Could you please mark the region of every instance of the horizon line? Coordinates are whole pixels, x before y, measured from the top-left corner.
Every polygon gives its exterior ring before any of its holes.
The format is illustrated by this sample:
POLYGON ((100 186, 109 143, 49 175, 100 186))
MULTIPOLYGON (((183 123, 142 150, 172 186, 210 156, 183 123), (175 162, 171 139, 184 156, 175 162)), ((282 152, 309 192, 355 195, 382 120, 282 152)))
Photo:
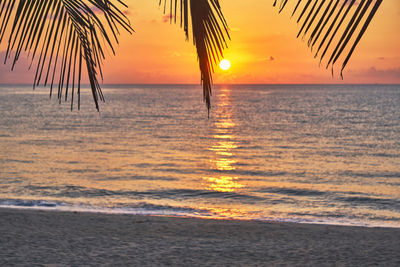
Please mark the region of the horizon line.
MULTIPOLYGON (((400 83, 217 83, 212 86, 221 86, 234 85, 232 86, 241 85, 400 85, 400 83)), ((188 85, 193 86, 203 86, 198 83, 104 83, 99 86, 129 86, 158 85, 163 86, 161 85, 184 86, 188 85)), ((32 83, 0 83, 0 86, 34 86, 32 83)), ((35 85, 35 89, 36 88, 46 88, 51 86, 49 85, 35 85)), ((80 85, 85 87, 89 86, 90 88, 90 83, 85 83, 80 85)), ((53 87, 58 86, 58 84, 54 84, 53 87)))

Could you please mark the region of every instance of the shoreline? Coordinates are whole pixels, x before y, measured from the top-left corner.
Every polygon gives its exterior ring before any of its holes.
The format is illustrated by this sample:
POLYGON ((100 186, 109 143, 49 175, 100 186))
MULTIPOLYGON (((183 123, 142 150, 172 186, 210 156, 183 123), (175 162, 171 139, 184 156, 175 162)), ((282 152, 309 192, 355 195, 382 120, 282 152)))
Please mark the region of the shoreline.
POLYGON ((358 266, 375 265, 396 266, 400 265, 400 228, 375 228, 355 226, 344 226, 279 222, 204 219, 158 216, 114 214, 58 211, 54 212, 39 210, 0 208, 0 265, 87 265, 138 265, 143 266, 166 265, 277 265, 316 265, 321 266, 344 265, 358 266))
POLYGON ((364 224, 353 222, 337 222, 313 221, 309 220, 299 221, 286 219, 269 219, 247 218, 241 218, 219 217, 195 215, 175 214, 159 214, 150 212, 148 213, 134 213, 130 211, 118 210, 87 209, 83 208, 69 209, 60 209, 60 207, 43 206, 10 206, 0 205, 0 210, 11 210, 34 211, 53 212, 89 214, 93 214, 117 216, 122 215, 129 216, 160 217, 188 219, 210 220, 223 221, 239 221, 250 222, 273 223, 280 223, 313 225, 334 226, 350 227, 373 228, 381 228, 396 229, 400 230, 400 226, 396 226, 388 224, 386 225, 370 224, 364 223, 364 224))

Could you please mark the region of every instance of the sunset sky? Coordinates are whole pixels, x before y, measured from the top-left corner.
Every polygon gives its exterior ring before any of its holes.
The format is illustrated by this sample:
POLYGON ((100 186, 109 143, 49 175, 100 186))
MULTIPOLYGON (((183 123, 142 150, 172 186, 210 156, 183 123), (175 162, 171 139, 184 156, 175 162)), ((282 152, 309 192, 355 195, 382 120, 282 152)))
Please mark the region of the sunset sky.
MULTIPOLYGON (((294 19, 290 20, 291 6, 279 15, 276 9, 272 7, 272 1, 258 0, 245 1, 239 0, 222 0, 221 5, 230 29, 231 40, 224 56, 232 62, 232 68, 228 71, 223 71, 218 68, 214 76, 214 83, 377 83, 400 83, 400 38, 398 31, 400 24, 400 1, 385 0, 351 60, 344 74, 346 79, 342 82, 339 77, 339 65, 337 66, 336 77, 332 78, 330 71, 318 66, 318 60, 314 59, 306 43, 295 38, 299 27, 294 19)), ((104 66, 104 83, 198 83, 200 79, 195 49, 191 41, 186 43, 183 31, 176 25, 171 25, 156 0, 126 0, 129 7, 128 14, 135 31, 134 35, 122 34, 116 56, 109 55, 104 66)), ((33 74, 26 71, 26 65, 22 62, 13 74, 9 72, 9 66, 0 66, 0 83, 31 83, 33 74)), ((4 43, 0 49, 4 51, 4 43)), ((3 51, 0 59, 4 58, 3 51)))

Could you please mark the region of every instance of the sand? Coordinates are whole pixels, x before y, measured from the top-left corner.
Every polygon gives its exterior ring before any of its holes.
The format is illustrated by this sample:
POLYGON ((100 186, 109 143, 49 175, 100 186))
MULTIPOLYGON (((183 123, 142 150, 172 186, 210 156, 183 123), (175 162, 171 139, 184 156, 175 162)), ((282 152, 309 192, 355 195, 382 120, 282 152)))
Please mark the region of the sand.
POLYGON ((59 212, 30 210, 0 209, 0 266, 166 266, 273 266, 277 265, 294 266, 400 266, 400 229, 352 227, 287 223, 274 223, 251 221, 205 220, 199 219, 87 213, 59 212))

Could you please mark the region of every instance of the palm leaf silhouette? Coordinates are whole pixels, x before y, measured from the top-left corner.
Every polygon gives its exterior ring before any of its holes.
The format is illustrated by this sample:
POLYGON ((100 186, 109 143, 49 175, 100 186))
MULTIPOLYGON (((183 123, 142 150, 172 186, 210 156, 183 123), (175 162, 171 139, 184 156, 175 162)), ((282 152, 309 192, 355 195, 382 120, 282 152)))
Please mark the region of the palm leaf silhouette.
MULTIPOLYGON (((118 43, 118 37, 120 27, 131 33, 133 31, 127 18, 118 6, 127 7, 121 0, 0 0, 0 43, 5 39, 8 43, 5 61, 12 59, 12 70, 23 52, 28 52, 31 58, 32 64, 36 64, 36 73, 33 84, 50 84, 50 96, 53 91, 53 87, 57 86, 57 94, 59 101, 71 94, 71 110, 74 102, 74 94, 78 95, 78 109, 80 105, 80 95, 82 68, 86 68, 96 108, 99 109, 98 100, 104 100, 98 80, 98 75, 102 76, 101 64, 105 57, 105 48, 110 48, 114 54, 113 42, 118 43)), ((318 46, 315 57, 320 54, 320 64, 326 55, 330 55, 327 65, 333 68, 341 56, 347 51, 340 72, 343 78, 343 71, 381 4, 383 0, 296 0, 291 16, 296 16, 300 27, 297 37, 308 38, 307 44, 312 49, 318 46)), ((177 17, 180 16, 180 24, 188 40, 190 29, 198 57, 204 100, 209 112, 213 70, 216 64, 223 56, 223 51, 227 46, 227 39, 230 39, 227 23, 224 17, 218 0, 158 0, 160 5, 164 5, 164 13, 169 12, 171 22, 177 23, 177 17)), ((274 0, 273 5, 278 6, 281 13, 288 6, 289 0, 274 0)))
MULTIPOLYGON (((333 67, 348 46, 352 46, 343 62, 340 74, 343 79, 343 71, 381 4, 383 0, 375 0, 374 5, 372 0, 297 0, 296 4, 292 13, 292 17, 298 14, 297 23, 302 24, 297 36, 304 38, 309 34, 309 38, 307 43, 311 50, 317 45, 318 49, 315 55, 316 58, 321 49, 325 49, 320 58, 320 65, 332 44, 336 41, 335 49, 332 49, 330 58, 326 67, 332 66, 332 76, 333 74, 333 67), (341 38, 337 38, 338 33, 343 31, 341 38), (351 41, 354 36, 358 32, 356 39, 351 41), (347 17, 351 17, 350 21, 346 21, 347 17), (296 13, 300 9, 300 14, 296 13)), ((184 29, 187 39, 189 36, 189 17, 191 16, 192 24, 193 40, 197 50, 203 86, 204 97, 208 110, 210 109, 210 100, 213 68, 223 54, 223 49, 226 48, 226 40, 225 36, 230 39, 227 24, 220 7, 218 0, 159 0, 159 5, 164 4, 164 13, 169 12, 171 21, 177 22, 176 18, 179 11, 181 17, 180 24, 184 29)), ((279 6, 279 12, 282 12, 288 4, 289 0, 281 0, 279 6)), ((274 0, 273 6, 277 6, 278 0, 274 0)))
MULTIPOLYGON (((177 22, 178 11, 180 15, 180 25, 184 30, 187 39, 189 39, 189 18, 191 18, 191 27, 193 35, 193 42, 196 47, 201 75, 201 80, 203 87, 203 97, 209 112, 211 106, 210 101, 212 81, 212 74, 215 66, 223 56, 223 49, 227 47, 226 39, 229 38, 228 27, 225 19, 222 13, 218 0, 174 0, 163 0, 165 14, 168 9, 170 16, 170 21, 177 22)), ((162 1, 158 2, 161 6, 162 1)))
MULTIPOLYGON (((343 72, 356 48, 367 29, 380 6, 383 0, 326 0, 297 0, 292 16, 294 16, 298 10, 302 10, 298 16, 297 23, 300 23, 301 27, 298 33, 297 37, 304 37, 309 33, 308 45, 312 50, 314 46, 319 46, 314 57, 318 57, 319 51, 324 50, 320 58, 320 64, 328 52, 331 55, 325 68, 331 67, 333 76, 333 69, 335 64, 348 48, 348 51, 342 64, 340 74, 343 79, 343 72)), ((283 10, 289 0, 281 0, 279 7, 279 13, 283 10)), ((274 6, 277 6, 277 0, 274 0, 274 6)))
POLYGON ((129 32, 133 32, 126 15, 112 2, 117 2, 121 5, 127 7, 120 1, 96 0, 0 0, 0 43, 8 35, 8 43, 5 61, 12 59, 12 70, 23 52, 27 52, 30 56, 32 64, 36 64, 36 72, 34 80, 34 86, 39 85, 42 81, 44 85, 50 84, 50 96, 52 95, 53 87, 57 86, 59 102, 65 94, 65 101, 71 94, 71 109, 73 108, 74 94, 78 95, 78 109, 80 105, 80 95, 82 70, 86 68, 95 105, 99 110, 99 100, 104 100, 98 80, 98 75, 102 76, 101 65, 104 58, 106 46, 114 52, 113 43, 118 41, 119 28, 123 28, 129 32), (11 21, 11 28, 6 27, 11 21))

